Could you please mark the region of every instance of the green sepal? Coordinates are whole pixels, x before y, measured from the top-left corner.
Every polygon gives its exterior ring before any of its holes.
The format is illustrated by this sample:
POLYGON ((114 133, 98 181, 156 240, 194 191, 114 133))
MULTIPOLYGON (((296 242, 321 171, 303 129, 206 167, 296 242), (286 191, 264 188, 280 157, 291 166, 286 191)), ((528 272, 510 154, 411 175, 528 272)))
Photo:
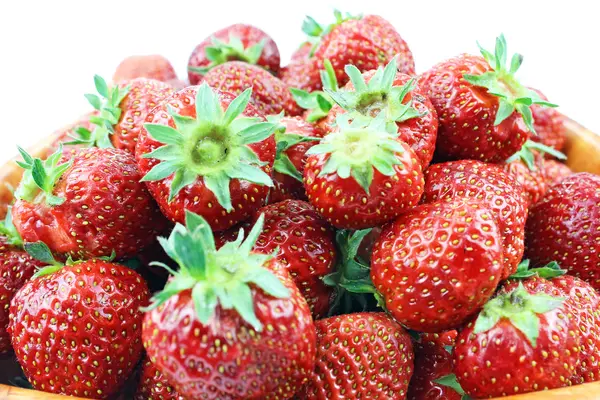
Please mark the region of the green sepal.
POLYGON ((264 39, 259 42, 246 48, 240 38, 234 35, 230 35, 228 41, 222 41, 213 36, 211 39, 212 44, 204 49, 206 57, 210 62, 206 67, 200 67, 188 66, 189 71, 204 75, 213 68, 217 66, 233 60, 238 61, 243 61, 249 64, 257 65, 267 40, 264 39))
POLYGON ((309 111, 305 119, 312 124, 327 116, 333 105, 333 101, 330 96, 325 90, 334 92, 339 90, 337 79, 331 63, 328 59, 324 59, 324 70, 320 71, 321 80, 324 91, 318 91, 308 92, 304 90, 290 87, 290 91, 295 101, 300 107, 309 111))
POLYGON ((462 387, 458 382, 455 374, 451 374, 440 377, 434 380, 434 382, 452 389, 461 396, 461 400, 472 400, 472 398, 466 394, 462 387))
POLYGON ((342 24, 343 22, 355 19, 361 19, 363 15, 352 15, 348 13, 343 13, 338 10, 334 10, 334 14, 335 22, 332 23, 325 27, 319 24, 315 19, 307 15, 302 25, 302 30, 308 37, 308 42, 313 44, 309 54, 312 57, 324 37, 328 35, 334 28, 342 24))
POLYGON ((530 268, 530 260, 526 259, 521 262, 517 267, 517 271, 508 278, 513 279, 524 279, 529 278, 534 276, 538 276, 545 279, 550 279, 564 275, 568 272, 560 268, 559 264, 555 261, 550 262, 542 267, 534 268, 530 268))
POLYGON ((523 145, 520 150, 507 159, 506 162, 509 163, 517 160, 521 160, 531 171, 535 171, 537 168, 535 164, 535 155, 532 150, 535 150, 543 154, 549 154, 558 159, 562 160, 566 160, 567 156, 553 148, 531 140, 527 140, 523 145))
POLYGON ((37 270, 32 277, 32 279, 52 274, 52 273, 56 272, 65 266, 65 264, 60 262, 55 259, 51 251, 45 243, 40 241, 38 242, 25 243, 23 247, 28 254, 33 258, 37 260, 42 262, 47 265, 37 270))
POLYGON ((12 221, 12 207, 8 206, 5 217, 4 221, 0 221, 0 235, 4 236, 7 243, 11 245, 19 248, 23 246, 23 241, 12 221))

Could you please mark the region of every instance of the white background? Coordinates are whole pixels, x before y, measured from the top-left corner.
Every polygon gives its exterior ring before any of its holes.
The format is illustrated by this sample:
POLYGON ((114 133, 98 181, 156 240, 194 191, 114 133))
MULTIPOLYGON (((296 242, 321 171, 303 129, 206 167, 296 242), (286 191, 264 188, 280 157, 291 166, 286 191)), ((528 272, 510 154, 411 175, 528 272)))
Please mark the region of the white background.
POLYGON ((0 0, 0 162, 16 153, 16 143, 27 146, 72 121, 90 108, 82 95, 93 90, 93 74, 98 73, 110 79, 117 64, 127 55, 159 53, 170 59, 181 77, 185 76, 187 59, 196 44, 219 28, 238 22, 254 24, 271 34, 279 45, 284 65, 293 50, 304 39, 300 27, 305 14, 309 14, 323 22, 331 21, 333 7, 356 13, 372 13, 382 15, 393 23, 412 49, 417 65, 417 72, 421 72, 441 60, 463 52, 477 52, 476 39, 491 49, 496 35, 505 32, 510 52, 517 51, 526 56, 519 76, 524 83, 540 89, 567 114, 589 128, 600 132, 600 103, 597 96, 600 91, 600 26, 594 1, 434 1, 414 0, 326 1, 296 0, 291 2, 246 0, 142 1, 113 0, 89 1, 44 1, 0 0))

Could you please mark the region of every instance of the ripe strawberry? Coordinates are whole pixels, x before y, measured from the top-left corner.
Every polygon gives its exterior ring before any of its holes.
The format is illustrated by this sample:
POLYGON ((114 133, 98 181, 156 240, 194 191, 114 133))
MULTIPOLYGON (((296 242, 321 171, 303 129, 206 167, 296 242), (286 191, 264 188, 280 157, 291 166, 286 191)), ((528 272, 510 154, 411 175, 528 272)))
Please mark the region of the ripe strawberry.
POLYGON ((526 256, 531 259, 533 265, 540 265, 555 261, 570 274, 578 277, 591 284, 596 290, 600 290, 600 279, 599 275, 600 267, 600 177, 589 173, 577 173, 565 178, 550 188, 546 194, 532 209, 527 223, 526 242, 526 256))
POLYGON ((77 131, 82 132, 82 128, 89 131, 93 130, 94 124, 89 120, 93 117, 99 114, 95 111, 86 114, 77 119, 75 122, 65 126, 53 133, 54 141, 47 147, 47 151, 42 156, 46 158, 56 151, 62 146, 65 153, 73 151, 78 148, 85 147, 81 144, 65 145, 66 142, 72 141, 74 137, 78 137, 77 131))
POLYGON ((249 217, 252 212, 263 205, 268 193, 268 188, 273 185, 270 175, 275 156, 275 142, 272 136, 277 124, 265 122, 264 116, 248 103, 251 93, 250 88, 237 97, 211 88, 204 82, 200 87, 190 87, 178 92, 155 109, 149 119, 152 123, 146 124, 140 134, 136 155, 140 171, 145 175, 143 179, 165 215, 173 221, 183 222, 185 209, 201 214, 206 219, 214 230, 224 230, 249 217))
POLYGON ((491 211, 485 207, 485 203, 472 200, 458 199, 452 202, 441 202, 419 206, 403 214, 385 228, 378 240, 374 245, 371 264, 371 279, 384 300, 388 311, 398 322, 411 329, 428 332, 439 332, 457 327, 480 309, 493 294, 500 280, 503 270, 503 261, 501 231, 491 211))
POLYGON ((177 75, 171 63, 163 55, 143 55, 139 56, 130 56, 125 58, 117 67, 112 78, 114 83, 132 80, 138 78, 146 78, 167 83, 177 80, 177 75))
POLYGON ((242 62, 236 61, 231 61, 217 66, 211 69, 204 77, 204 82, 208 83, 213 88, 236 95, 238 95, 248 88, 252 88, 251 104, 262 113, 266 115, 278 114, 284 111, 288 115, 299 115, 301 111, 294 101, 287 85, 282 81, 265 70, 257 66, 242 62))
POLYGON ((543 174, 545 178, 546 182, 549 187, 559 182, 564 178, 573 174, 573 171, 566 165, 558 161, 550 159, 544 160, 543 170, 543 174))
POLYGON ((212 68, 229 61, 241 61, 261 67, 273 74, 277 75, 280 68, 280 55, 277 45, 269 35, 257 27, 243 24, 234 24, 218 31, 202 41, 193 51, 188 62, 188 76, 191 84, 196 85, 200 83, 203 76, 212 68))
POLYGON ((489 162, 502 162, 519 150, 531 133, 535 132, 530 105, 556 106, 542 99, 534 92, 521 85, 514 76, 522 61, 522 55, 515 54, 511 61, 510 68, 506 68, 506 41, 502 35, 496 39, 496 46, 494 54, 480 47, 483 57, 468 55, 462 55, 443 62, 435 66, 420 77, 419 82, 436 109, 439 119, 437 150, 443 159, 471 159, 489 162))
POLYGON ((413 350, 410 337, 403 328, 384 313, 356 313, 332 317, 316 321, 317 335, 317 356, 316 367, 308 382, 296 396, 300 400, 377 399, 382 400, 405 399, 409 382, 413 372, 413 350))
POLYGON ((165 228, 166 222, 155 203, 143 184, 139 182, 141 176, 133 156, 124 150, 91 148, 79 150, 69 162, 61 161, 61 150, 57 151, 45 161, 32 157, 20 148, 24 161, 18 164, 26 170, 23 179, 15 194, 16 202, 12 210, 13 221, 25 243, 42 241, 48 245, 53 253, 67 255, 77 259, 110 256, 113 252, 117 258, 135 255, 153 241, 154 237, 165 228), (131 221, 131 216, 135 216, 136 222, 131 221))
POLYGON ((147 304, 149 292, 143 280, 137 273, 126 267, 97 259, 62 266, 53 261, 49 250, 41 242, 27 248, 31 253, 53 264, 41 270, 19 290, 11 302, 9 331, 16 356, 28 379, 35 389, 67 395, 105 399, 118 391, 134 369, 143 351, 141 336, 143 314, 139 309, 147 304))
POLYGON ((463 160, 432 165, 426 172, 425 177, 426 182, 422 202, 427 203, 442 200, 453 201, 455 197, 474 198, 482 200, 485 206, 491 210, 498 222, 502 236, 504 260, 504 271, 501 278, 506 278, 514 272, 523 255, 524 247, 524 229, 527 216, 527 200, 520 185, 509 175, 504 172, 499 166, 471 160, 463 160))
POLYGON ((387 131, 383 112, 377 118, 373 119, 351 114, 341 114, 336 121, 337 129, 326 137, 317 145, 307 151, 308 158, 304 170, 304 183, 308 198, 318 211, 333 225, 338 228, 359 229, 380 225, 395 218, 404 211, 417 204, 423 191, 423 179, 422 168, 413 150, 396 135, 387 131))
POLYGON ((135 393, 134 400, 184 400, 184 398, 178 394, 171 384, 167 381, 163 375, 148 358, 145 358, 143 362, 138 385, 135 393))
POLYGON ((366 116, 374 117, 381 113, 385 114, 386 122, 394 132, 397 128, 400 140, 408 144, 416 154, 424 169, 428 166, 433 157, 438 127, 438 120, 436 112, 430 100, 424 95, 422 90, 410 76, 398 72, 396 59, 392 59, 385 68, 380 67, 375 71, 368 71, 362 74, 354 65, 346 65, 345 70, 350 79, 343 89, 330 93, 332 100, 336 103, 322 122, 330 131, 334 129, 335 121, 340 114, 351 112, 356 112, 366 116))
MULTIPOLYGON (((566 140, 566 130, 564 125, 565 117, 555 109, 534 104, 531 106, 531 110, 533 119, 533 125, 537 134, 532 136, 531 139, 535 141, 559 151, 563 150, 566 140)), ((548 98, 538 90, 534 89, 530 89, 537 94, 539 98, 548 102, 548 98)), ((551 156, 553 154, 547 154, 551 156)))
POLYGON ((156 367, 183 397, 211 399, 288 399, 301 387, 314 367, 316 335, 308 305, 284 268, 270 255, 250 252, 262 229, 263 217, 259 219, 243 243, 243 236, 217 250, 210 227, 206 221, 197 215, 186 212, 187 227, 177 224, 168 240, 161 237, 161 243, 169 255, 178 263, 180 268, 162 292, 156 294, 144 320, 143 329, 144 345, 149 357, 156 367))
POLYGON ((573 303, 568 299, 547 294, 561 292, 545 279, 531 278, 521 283, 513 282, 505 287, 498 296, 486 304, 477 318, 468 324, 458 335, 454 352, 455 373, 459 383, 467 394, 475 398, 488 398, 518 394, 566 386, 579 361, 580 338, 575 321, 569 315, 573 308, 573 303))

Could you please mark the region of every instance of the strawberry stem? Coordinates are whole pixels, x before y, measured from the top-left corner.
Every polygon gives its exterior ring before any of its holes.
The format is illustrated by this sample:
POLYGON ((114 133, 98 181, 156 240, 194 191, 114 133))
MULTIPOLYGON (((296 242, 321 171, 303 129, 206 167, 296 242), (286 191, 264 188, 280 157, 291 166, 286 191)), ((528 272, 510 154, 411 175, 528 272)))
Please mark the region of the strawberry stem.
POLYGON ((256 65, 263 51, 266 41, 264 38, 260 42, 248 47, 244 47, 244 45, 240 38, 234 35, 229 35, 229 41, 224 41, 220 40, 215 37, 211 38, 212 45, 205 48, 205 53, 206 57, 210 62, 208 66, 202 67, 187 66, 189 71, 204 75, 213 68, 226 62, 231 61, 242 61, 247 63, 256 65))

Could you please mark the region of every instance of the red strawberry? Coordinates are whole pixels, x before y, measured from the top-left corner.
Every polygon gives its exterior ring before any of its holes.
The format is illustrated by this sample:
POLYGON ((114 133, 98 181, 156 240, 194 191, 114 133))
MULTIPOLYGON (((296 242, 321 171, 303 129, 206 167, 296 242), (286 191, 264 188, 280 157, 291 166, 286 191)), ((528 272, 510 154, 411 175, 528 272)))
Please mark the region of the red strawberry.
POLYGON ((23 179, 15 194, 17 199, 12 211, 13 222, 25 242, 44 241, 54 253, 68 255, 76 259, 109 256, 113 253, 119 258, 135 255, 154 240, 155 236, 165 228, 166 222, 155 203, 143 184, 139 182, 142 176, 132 155, 124 150, 90 148, 80 150, 67 162, 61 161, 61 152, 57 151, 45 161, 34 159, 21 149, 24 161, 19 164, 26 170, 23 179), (135 224, 131 219, 135 215, 135 224))
POLYGON ((374 245, 371 264, 371 279, 384 300, 388 311, 399 322, 411 329, 428 332, 439 332, 457 327, 477 311, 493 294, 500 280, 503 270, 503 261, 501 231, 491 211, 482 202, 459 199, 453 202, 441 202, 419 206, 405 213, 385 228, 378 240, 374 245))
POLYGON ((280 71, 280 55, 277 45, 269 35, 257 27, 243 24, 234 24, 218 31, 202 41, 193 51, 188 62, 188 76, 191 84, 196 85, 200 83, 203 76, 212 68, 229 61, 240 61, 257 65, 275 75, 280 71))
POLYGON ((130 56, 125 58, 117 67, 113 75, 113 83, 132 80, 138 78, 146 78, 168 83, 177 80, 177 75, 171 63, 163 55, 142 55, 138 56, 130 56))
POLYGON ((143 362, 138 385, 135 393, 134 400, 184 400, 170 384, 161 373, 148 358, 145 358, 143 362))
POLYGON ((564 178, 574 173, 568 166, 558 161, 550 159, 546 159, 544 163, 543 168, 543 172, 547 185, 551 186, 557 183, 564 178))
POLYGON ((521 260, 524 249, 524 229, 527 216, 527 200, 520 185, 510 176, 503 171, 500 166, 469 160, 463 160, 432 165, 426 172, 425 177, 426 182, 422 202, 427 203, 444 199, 450 201, 457 197, 474 198, 482 200, 485 206, 490 209, 498 221, 502 236, 504 259, 504 271, 502 275, 503 279, 512 274, 521 260))
POLYGON ((317 335, 317 360, 315 369, 307 384, 296 396, 299 400, 376 399, 381 400, 405 399, 409 382, 413 372, 413 350, 410 337, 403 328, 384 313, 357 313, 338 316, 316 321, 317 335))
POLYGON ((299 115, 301 111, 294 101, 287 85, 276 77, 263 69, 254 65, 236 61, 231 61, 215 67, 208 72, 204 77, 204 81, 212 87, 221 91, 233 94, 238 95, 248 88, 252 88, 251 104, 262 113, 266 115, 278 114, 284 111, 288 115, 299 115))
POLYGON ((65 145, 65 142, 71 142, 73 139, 78 137, 78 131, 82 133, 82 128, 89 131, 93 129, 94 125, 89 119, 98 114, 95 110, 94 112, 88 113, 82 116, 75 122, 64 127, 53 133, 54 141, 47 147, 47 151, 43 154, 43 158, 46 158, 63 146, 63 152, 72 152, 78 148, 85 147, 81 144, 65 145))
POLYGON ((263 205, 272 182, 270 175, 275 156, 275 140, 271 137, 277 125, 265 122, 264 116, 249 104, 251 90, 246 90, 237 98, 230 94, 214 90, 205 83, 200 86, 183 89, 157 107, 149 118, 152 123, 146 124, 140 135, 136 153, 138 164, 150 191, 167 217, 174 221, 183 222, 185 209, 201 214, 215 230, 224 230, 246 219, 257 209, 263 205))
POLYGON ((308 198, 315 207, 330 223, 338 228, 359 229, 380 225, 395 218, 404 211, 417 204, 421 196, 423 188, 423 179, 422 168, 415 154, 410 147, 399 139, 397 135, 387 131, 384 115, 382 112, 377 118, 373 119, 355 115, 343 114, 338 117, 336 130, 307 152, 309 156, 304 169, 304 183, 308 198))
POLYGON ((510 68, 505 66, 507 56, 505 39, 501 35, 497 40, 494 54, 480 47, 483 57, 463 55, 440 63, 421 76, 419 81, 436 109, 439 119, 437 150, 442 158, 451 159, 474 159, 489 162, 502 162, 520 149, 534 129, 532 113, 529 105, 534 104, 549 106, 555 106, 541 98, 535 93, 520 84, 514 76, 522 61, 522 56, 516 54, 512 57, 510 68))
POLYGON ((555 260, 570 274, 578 277, 591 284, 596 290, 600 290, 600 177, 589 173, 577 173, 565 178, 550 188, 546 194, 532 209, 527 223, 526 244, 526 254, 531 260, 534 265, 543 265, 555 260))
MULTIPOLYGON (((566 140, 566 130, 564 125, 565 117, 555 109, 534 104, 531 106, 531 110, 533 119, 533 125, 537 134, 532 136, 531 139, 542 144, 555 149, 559 151, 563 150, 566 140)), ((548 102, 548 98, 538 90, 534 89, 530 89, 537 94, 539 98, 548 102)))
POLYGON ((567 385, 579 362, 580 337, 576 323, 569 315, 573 309, 573 302, 560 296, 564 294, 547 280, 539 278, 531 278, 522 283, 514 282, 505 287, 498 296, 486 304, 482 312, 459 333, 454 351, 455 372, 459 383, 467 394, 476 398, 488 398, 518 394, 559 387, 567 385))
MULTIPOLYGON (((143 314, 139 309, 147 304, 149 292, 142 278, 135 272, 124 266, 95 259, 62 267, 55 264, 43 269, 20 289, 11 302, 9 331, 16 356, 28 379, 35 389, 73 396, 104 399, 117 392, 134 369, 143 351, 141 335, 143 314)), ((35 243, 35 251, 28 247, 31 253, 44 254, 40 258, 51 261, 51 254, 41 243, 35 243)))
POLYGON ((149 357, 156 367, 183 397, 211 399, 289 399, 301 387, 314 367, 316 334, 308 305, 284 268, 270 255, 250 252, 262 229, 263 218, 259 219, 243 243, 243 236, 217 250, 210 227, 206 221, 197 215, 187 212, 186 217, 187 227, 177 224, 168 240, 160 239, 165 250, 181 267, 162 292, 155 295, 153 303, 146 315, 143 326, 144 345, 149 357))
POLYGON ((428 166, 433 157, 438 127, 438 121, 436 112, 431 102, 410 76, 397 72, 397 65, 395 58, 384 68, 380 66, 376 71, 372 70, 362 74, 354 65, 347 65, 345 69, 350 80, 343 89, 330 94, 332 99, 336 103, 322 123, 332 131, 336 119, 341 113, 356 112, 366 116, 374 117, 383 112, 386 117, 386 123, 397 125, 400 140, 411 146, 421 163, 424 169, 428 166))

